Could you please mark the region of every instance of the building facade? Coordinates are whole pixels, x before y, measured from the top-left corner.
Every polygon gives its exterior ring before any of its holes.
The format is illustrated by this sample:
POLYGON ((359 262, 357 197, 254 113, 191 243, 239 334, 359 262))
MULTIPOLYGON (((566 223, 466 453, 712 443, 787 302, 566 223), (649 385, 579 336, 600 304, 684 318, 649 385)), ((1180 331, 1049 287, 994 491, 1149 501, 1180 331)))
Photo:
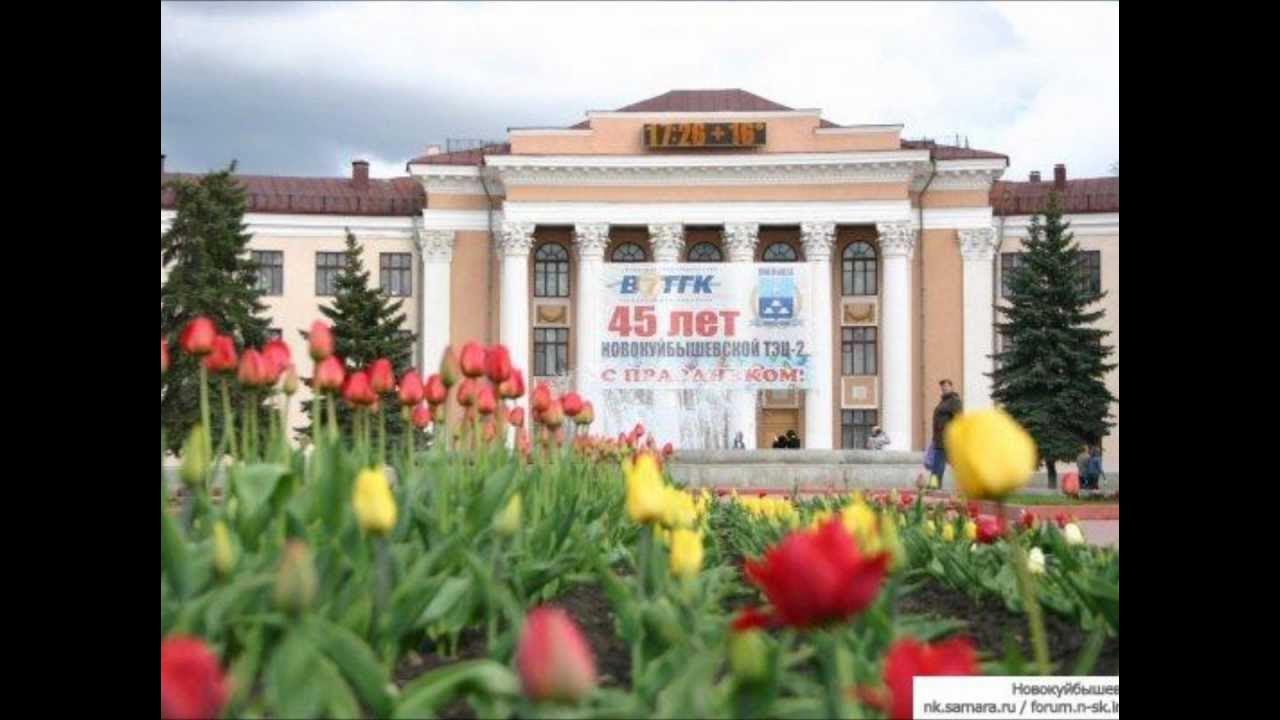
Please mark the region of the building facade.
MULTIPOLYGON (((573 127, 510 129, 506 141, 447 153, 434 148, 407 163, 408 178, 369 180, 367 164, 355 162, 351 179, 243 177, 251 204, 247 219, 274 323, 303 365, 310 363, 298 331, 317 318, 348 227, 364 245, 366 267, 390 293, 403 296, 418 343, 415 359, 431 371, 446 346, 472 339, 508 344, 516 365, 563 388, 576 384, 576 372, 591 365, 600 330, 576 321, 594 299, 588 290, 605 262, 795 262, 810 266, 817 323, 812 338, 817 379, 806 390, 732 392, 732 418, 747 447, 768 447, 772 437, 794 428, 807 448, 860 447, 873 424, 885 428, 894 449, 921 450, 930 440, 930 422, 941 378, 952 378, 968 409, 989 406, 996 303, 1001 302, 1002 272, 1016 263, 1028 222, 1054 188, 1061 194, 1091 275, 1106 292, 1104 324, 1118 350, 1118 178, 1068 180, 1061 165, 1051 181, 1002 182, 1009 158, 998 153, 903 139, 901 125, 838 126, 814 110, 792 109, 740 90, 674 91, 613 111, 594 111, 573 127)), ((1119 426, 1103 441, 1105 469, 1118 474, 1119 426)), ((162 189, 162 233, 172 216, 172 197, 162 189)), ((1106 380, 1118 397, 1118 368, 1106 380)))

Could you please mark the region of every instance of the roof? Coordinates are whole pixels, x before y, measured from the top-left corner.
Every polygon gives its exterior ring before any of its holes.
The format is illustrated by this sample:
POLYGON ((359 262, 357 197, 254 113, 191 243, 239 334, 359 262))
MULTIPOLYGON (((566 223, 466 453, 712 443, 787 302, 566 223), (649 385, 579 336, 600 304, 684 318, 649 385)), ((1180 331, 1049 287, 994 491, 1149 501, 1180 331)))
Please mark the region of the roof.
MULTIPOLYGON (((713 90, 673 90, 617 109, 612 112, 631 112, 640 113, 673 112, 704 113, 709 112, 759 112, 792 111, 792 108, 740 89, 717 89, 713 90)), ((571 129, 589 129, 589 119, 571 126, 571 129)), ((822 119, 819 127, 829 128, 841 126, 822 119)))
MULTIPOLYGON (((412 178, 369 179, 367 189, 357 189, 350 177, 329 178, 250 175, 234 175, 235 179, 245 186, 248 194, 246 210, 250 212, 270 213, 384 216, 416 216, 425 208, 425 194, 420 183, 412 178)), ((162 173, 161 209, 174 209, 176 201, 176 191, 165 184, 179 180, 196 181, 201 175, 187 173, 162 173)))
POLYGON ((1008 156, 995 152, 950 145, 940 145, 930 140, 902 140, 900 145, 902 149, 929 149, 933 160, 986 159, 1000 159, 1009 160, 1008 156))
POLYGON ((459 151, 419 156, 410 160, 408 164, 470 165, 482 165, 484 157, 490 155, 505 155, 511 153, 511 143, 490 144, 482 147, 459 151))
MULTIPOLYGON (((1086 178, 1067 180, 1061 195, 1061 202, 1064 212, 1073 214, 1119 212, 1119 177, 1086 178)), ((1051 178, 1040 182, 1022 182, 998 181, 994 183, 990 195, 990 201, 995 215, 1019 215, 1032 214, 1042 211, 1046 205, 1049 193, 1055 188, 1051 178)))

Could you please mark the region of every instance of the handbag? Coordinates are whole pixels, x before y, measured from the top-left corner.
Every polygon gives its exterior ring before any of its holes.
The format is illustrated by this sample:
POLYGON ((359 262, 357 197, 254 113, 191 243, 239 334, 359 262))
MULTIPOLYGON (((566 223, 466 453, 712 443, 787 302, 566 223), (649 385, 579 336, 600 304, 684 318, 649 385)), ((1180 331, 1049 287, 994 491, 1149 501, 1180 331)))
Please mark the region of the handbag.
POLYGON ((924 467, 932 472, 935 465, 937 449, 933 443, 930 443, 926 449, 924 455, 924 467))

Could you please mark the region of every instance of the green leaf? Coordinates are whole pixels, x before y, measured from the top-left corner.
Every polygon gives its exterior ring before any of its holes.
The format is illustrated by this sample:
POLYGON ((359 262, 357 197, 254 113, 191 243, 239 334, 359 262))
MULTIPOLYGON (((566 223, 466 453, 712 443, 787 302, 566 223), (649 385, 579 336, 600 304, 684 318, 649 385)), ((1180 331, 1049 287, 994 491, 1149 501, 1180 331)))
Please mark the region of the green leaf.
POLYGON ((272 657, 265 676, 264 687, 268 704, 276 717, 315 717, 326 716, 342 718, 357 717, 360 713, 359 704, 348 685, 332 661, 325 657, 304 633, 295 628, 291 631, 272 657))
POLYGON ((373 712, 376 717, 385 717, 391 712, 393 699, 387 690, 390 680, 386 671, 372 651, 359 637, 345 628, 337 626, 318 616, 312 615, 305 619, 304 626, 310 638, 336 665, 346 679, 355 689, 360 698, 373 712))
POLYGON ((472 588, 472 579, 468 577, 450 577, 436 593, 418 620, 418 625, 427 626, 435 623, 443 618, 472 588))
POLYGON ((171 517, 162 508, 162 543, 161 547, 162 561, 162 573, 179 598, 186 598, 190 588, 190 569, 186 544, 184 538, 171 517))
POLYGON ((514 696, 519 693, 520 685, 518 678, 506 667, 491 660, 472 660, 457 663, 426 673, 405 687, 391 717, 398 718, 434 717, 435 709, 448 702, 463 692, 472 691, 491 696, 514 696))

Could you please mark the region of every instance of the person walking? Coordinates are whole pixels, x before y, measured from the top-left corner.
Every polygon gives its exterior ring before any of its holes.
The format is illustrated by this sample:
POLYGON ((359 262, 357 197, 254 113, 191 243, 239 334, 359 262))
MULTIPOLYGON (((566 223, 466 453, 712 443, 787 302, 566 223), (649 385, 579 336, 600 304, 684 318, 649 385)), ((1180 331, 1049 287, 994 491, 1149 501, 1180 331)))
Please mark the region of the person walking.
POLYGON ((933 413, 933 426, 932 457, 926 459, 932 462, 929 468, 931 474, 942 480, 947 463, 945 447, 945 430, 948 424, 958 416, 964 409, 959 395, 954 390, 952 382, 948 379, 943 379, 939 384, 942 396, 933 413))

